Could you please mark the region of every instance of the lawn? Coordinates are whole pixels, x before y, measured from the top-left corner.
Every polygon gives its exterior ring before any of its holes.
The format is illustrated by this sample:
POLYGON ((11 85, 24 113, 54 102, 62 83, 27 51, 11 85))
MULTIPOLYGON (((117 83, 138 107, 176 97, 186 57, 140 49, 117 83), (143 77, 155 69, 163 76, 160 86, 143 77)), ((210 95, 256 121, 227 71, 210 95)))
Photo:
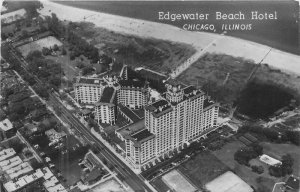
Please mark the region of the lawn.
POLYGON ((179 170, 189 179, 197 186, 200 188, 208 182, 212 180, 218 176, 229 170, 230 169, 212 154, 209 152, 202 152, 194 156, 186 162, 179 166, 179 170))
POLYGON ((62 43, 54 37, 53 36, 49 36, 44 38, 43 38, 21 46, 19 47, 18 48, 18 49, 25 58, 31 51, 33 51, 37 50, 42 51, 43 46, 44 47, 50 48, 53 47, 55 44, 61 47, 62 43))
POLYGON ((195 85, 199 87, 206 86, 207 91, 209 91, 211 96, 217 98, 221 101, 227 103, 231 103, 235 100, 238 95, 240 91, 245 85, 245 83, 248 77, 255 65, 253 62, 241 58, 233 57, 228 55, 216 54, 210 54, 208 53, 201 58, 180 75, 177 79, 187 84, 191 85, 195 85))
MULTIPOLYGON (((250 160, 250 165, 260 165, 264 167, 264 173, 260 174, 260 175, 256 173, 252 172, 251 168, 238 164, 234 159, 234 153, 242 147, 245 147, 241 142, 237 140, 233 140, 222 147, 223 148, 212 153, 225 164, 247 183, 252 186, 253 186, 260 191, 271 191, 275 183, 284 180, 284 178, 276 178, 269 175, 268 170, 268 166, 257 159, 250 160)), ((264 153, 280 160, 282 156, 288 153, 293 157, 294 161, 294 167, 293 165, 294 174, 299 175, 300 165, 299 167, 300 162, 299 160, 300 148, 294 145, 288 144, 277 144, 266 142, 260 142, 264 149, 264 153)))
POLYGON ((103 52, 115 58, 117 62, 122 62, 134 67, 144 67, 166 74, 168 73, 178 65, 179 65, 188 58, 195 53, 195 49, 191 46, 186 44, 182 44, 171 42, 154 39, 143 39, 139 37, 117 33, 103 28, 96 27, 91 23, 82 22, 74 24, 74 31, 78 34, 83 37, 89 42, 94 45, 98 48, 103 52))
POLYGON ((261 142, 263 143, 259 143, 263 146, 264 150, 264 153, 280 160, 283 155, 290 154, 294 160, 293 169, 293 174, 294 174, 299 176, 300 170, 300 147, 292 144, 280 144, 265 142, 261 142))

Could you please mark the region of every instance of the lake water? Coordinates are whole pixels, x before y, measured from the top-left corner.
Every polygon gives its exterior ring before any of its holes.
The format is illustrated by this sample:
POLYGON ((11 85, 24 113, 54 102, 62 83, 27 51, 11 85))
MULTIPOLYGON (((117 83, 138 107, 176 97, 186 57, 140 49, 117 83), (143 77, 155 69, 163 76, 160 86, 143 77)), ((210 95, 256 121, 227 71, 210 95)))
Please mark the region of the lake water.
POLYGON ((233 36, 267 45, 279 49, 293 53, 299 54, 299 37, 298 23, 299 17, 299 7, 298 2, 287 2, 282 1, 274 2, 269 1, 261 2, 249 2, 227 1, 223 2, 217 1, 208 2, 182 1, 169 2, 167 1, 148 1, 144 2, 128 1, 58 1, 60 3, 71 6, 107 13, 123 16, 170 24, 182 28, 184 24, 211 24, 215 26, 214 31, 206 30, 202 30, 202 31, 222 33, 222 24, 242 24, 247 25, 251 24, 251 30, 226 30, 228 35, 233 36), (207 20, 189 20, 181 21, 159 20, 159 12, 181 14, 199 13, 208 14, 207 20), (251 20, 251 11, 258 11, 258 13, 273 13, 277 12, 277 19, 271 20, 251 20), (227 14, 234 13, 240 13, 244 14, 244 20, 216 20, 216 12, 219 12, 227 14))

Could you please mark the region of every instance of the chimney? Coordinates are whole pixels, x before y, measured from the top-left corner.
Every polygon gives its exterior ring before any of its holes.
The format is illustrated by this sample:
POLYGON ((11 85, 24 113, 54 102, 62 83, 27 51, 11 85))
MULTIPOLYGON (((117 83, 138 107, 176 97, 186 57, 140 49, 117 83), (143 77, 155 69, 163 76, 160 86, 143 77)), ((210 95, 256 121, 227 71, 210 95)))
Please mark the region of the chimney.
POLYGON ((161 106, 159 106, 159 111, 162 111, 163 107, 161 106))

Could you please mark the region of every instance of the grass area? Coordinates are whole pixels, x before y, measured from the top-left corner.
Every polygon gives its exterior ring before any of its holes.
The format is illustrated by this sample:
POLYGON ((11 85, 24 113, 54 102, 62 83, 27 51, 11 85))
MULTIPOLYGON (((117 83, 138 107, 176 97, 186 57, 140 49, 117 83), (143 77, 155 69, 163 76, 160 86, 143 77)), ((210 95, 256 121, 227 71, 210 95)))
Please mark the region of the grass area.
POLYGON ((44 38, 43 38, 21 46, 19 47, 18 48, 18 49, 25 58, 31 51, 33 51, 37 50, 42 51, 43 46, 44 47, 50 48, 53 47, 55 44, 61 47, 62 43, 54 37, 53 36, 49 36, 44 38))
POLYGON ((201 188, 204 185, 208 182, 220 175, 229 170, 230 169, 212 154, 209 152, 202 152, 191 158, 191 159, 179 166, 179 170, 189 179, 196 185, 201 188))
POLYGON ((288 154, 290 154, 292 157, 294 161, 293 168, 293 174, 298 175, 299 177, 300 169, 300 147, 292 144, 280 144, 265 142, 261 142, 263 143, 259 143, 262 145, 264 149, 264 153, 271 156, 275 158, 281 159, 282 156, 288 154))
MULTIPOLYGON (((255 187, 259 191, 271 191, 276 181, 277 182, 282 181, 286 178, 277 178, 270 176, 268 170, 269 166, 256 159, 251 160, 250 163, 252 165, 260 165, 264 167, 264 173, 259 174, 252 172, 251 168, 238 164, 234 159, 234 153, 242 147, 245 146, 239 141, 234 139, 222 147, 222 149, 212 152, 217 158, 225 164, 246 182, 250 185, 255 187)), ((290 154, 294 160, 293 173, 298 175, 300 170, 300 150, 297 146, 290 144, 278 144, 266 142, 262 142, 260 143, 264 148, 263 152, 266 154, 278 159, 281 159, 282 156, 286 154, 290 154)))
POLYGON ((78 75, 80 70, 77 68, 76 67, 77 63, 81 61, 78 60, 80 59, 70 60, 69 54, 65 54, 67 55, 60 55, 54 56, 50 55, 45 57, 48 59, 50 59, 58 63, 60 63, 63 70, 66 78, 67 78, 67 80, 71 81, 78 75))
POLYGON ((219 102, 220 101, 227 103, 233 103, 240 91, 245 85, 247 79, 253 68, 255 64, 251 61, 245 60, 242 58, 238 58, 227 55, 211 54, 206 54, 196 62, 192 65, 177 78, 186 84, 193 85, 200 87, 204 87, 205 91, 208 91, 213 98, 217 98, 219 102))
MULTIPOLYGON (((253 62, 242 58, 219 54, 209 53, 202 57, 179 76, 178 79, 186 84, 192 84, 201 87, 213 97, 217 99, 219 102, 232 103, 236 100, 239 95, 240 91, 244 89, 247 80, 251 72, 254 68, 256 64, 253 62)), ((262 64, 254 74, 252 81, 259 83, 270 85, 274 85, 291 94, 296 98, 300 99, 300 76, 298 75, 288 74, 283 72, 278 69, 275 69, 266 64, 262 64)))
POLYGON ((85 38, 89 42, 110 56, 115 57, 117 61, 122 62, 135 67, 139 67, 143 66, 150 69, 165 73, 169 73, 170 71, 189 57, 196 51, 189 45, 170 42, 153 39, 144 39, 134 36, 127 35, 116 33, 112 31, 107 30, 103 28, 97 28, 91 23, 84 23, 82 22, 77 24, 76 33, 85 38))

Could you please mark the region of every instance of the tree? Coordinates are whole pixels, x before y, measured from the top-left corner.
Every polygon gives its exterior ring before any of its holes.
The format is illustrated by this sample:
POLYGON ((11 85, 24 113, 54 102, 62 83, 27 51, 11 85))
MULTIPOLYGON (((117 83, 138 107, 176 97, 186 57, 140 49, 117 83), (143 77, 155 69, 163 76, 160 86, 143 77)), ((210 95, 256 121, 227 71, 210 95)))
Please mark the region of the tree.
POLYGON ((23 38, 27 38, 28 36, 28 31, 26 30, 22 30, 22 36, 23 38))
POLYGON ((56 44, 54 44, 53 49, 54 51, 58 51, 59 49, 58 45, 56 44))
POLYGON ((283 177, 287 175, 287 174, 291 174, 293 172, 292 168, 293 164, 293 160, 291 156, 288 154, 283 156, 282 157, 282 164, 280 165, 270 166, 269 169, 269 173, 271 176, 278 177, 283 177))
POLYGON ((253 165, 255 166, 251 166, 253 172, 255 172, 259 174, 261 174, 265 171, 264 170, 263 166, 259 166, 253 165))
POLYGON ((43 47, 42 50, 43 55, 46 56, 51 54, 51 50, 49 48, 45 47, 43 47))
POLYGON ((75 56, 74 52, 71 52, 70 55, 70 60, 74 60, 75 58, 75 56))
POLYGON ((298 131, 291 131, 289 130, 286 132, 287 140, 294 144, 299 146, 300 144, 300 132, 298 131))
POLYGON ((85 67, 82 69, 82 75, 86 75, 91 73, 95 70, 91 67, 89 66, 85 67))
POLYGON ((42 58, 42 52, 37 50, 33 51, 32 51, 27 55, 26 59, 29 61, 31 61, 35 58, 42 58))
POLYGON ((249 161, 252 159, 256 158, 260 155, 262 154, 263 148, 257 144, 253 144, 255 145, 252 145, 247 148, 239 150, 234 154, 234 158, 238 163, 243 164, 249 166, 249 161))
POLYGON ((61 53, 62 55, 66 55, 66 53, 67 53, 65 48, 62 48, 62 52, 61 53))
POLYGON ((34 89, 39 96, 47 99, 49 98, 49 93, 47 92, 47 88, 46 87, 36 86, 35 85, 34 89))

